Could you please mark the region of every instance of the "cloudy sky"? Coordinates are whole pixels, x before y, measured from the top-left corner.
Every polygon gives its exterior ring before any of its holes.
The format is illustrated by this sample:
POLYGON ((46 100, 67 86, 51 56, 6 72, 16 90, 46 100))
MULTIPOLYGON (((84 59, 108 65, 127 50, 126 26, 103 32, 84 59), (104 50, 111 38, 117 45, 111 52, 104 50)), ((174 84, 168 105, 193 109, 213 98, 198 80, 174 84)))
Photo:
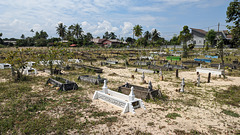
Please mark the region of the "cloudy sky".
POLYGON ((93 37, 100 36, 101 37, 106 31, 113 32, 119 37, 125 37, 132 36, 132 28, 138 24, 142 25, 144 31, 150 31, 153 29, 160 31, 162 37, 169 39, 175 34, 179 34, 183 26, 187 25, 192 28, 196 28, 208 30, 208 28, 217 30, 218 21, 221 25, 220 29, 226 29, 226 11, 229 4, 230 0, 0 0, 0 32, 3 33, 3 38, 20 38, 21 34, 23 34, 27 37, 33 35, 30 31, 32 28, 35 32, 42 30, 46 31, 50 37, 59 37, 56 33, 56 27, 59 22, 61 22, 68 26, 73 24, 80 23, 85 33, 90 32, 95 36, 93 37))

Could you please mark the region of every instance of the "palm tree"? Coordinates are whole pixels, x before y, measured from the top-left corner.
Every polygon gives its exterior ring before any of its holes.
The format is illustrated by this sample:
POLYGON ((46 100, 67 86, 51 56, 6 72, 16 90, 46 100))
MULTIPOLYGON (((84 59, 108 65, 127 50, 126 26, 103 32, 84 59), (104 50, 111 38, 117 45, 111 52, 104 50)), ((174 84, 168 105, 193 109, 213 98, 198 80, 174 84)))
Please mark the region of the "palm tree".
POLYGON ((79 36, 82 36, 83 31, 79 24, 78 23, 74 25, 74 31, 73 29, 74 34, 78 40, 79 36))
POLYGON ((147 40, 151 39, 152 36, 150 32, 148 31, 147 30, 144 34, 144 38, 147 40))
POLYGON ((143 30, 141 25, 135 25, 133 29, 134 31, 134 35, 138 37, 142 36, 142 32, 143 30))
POLYGON ((158 32, 155 28, 154 31, 152 33, 152 39, 153 41, 157 41, 160 37, 160 32, 158 32))
POLYGON ((63 25, 63 23, 59 23, 58 26, 59 27, 56 27, 57 34, 62 38, 63 41, 64 36, 65 38, 66 30, 66 25, 63 25))

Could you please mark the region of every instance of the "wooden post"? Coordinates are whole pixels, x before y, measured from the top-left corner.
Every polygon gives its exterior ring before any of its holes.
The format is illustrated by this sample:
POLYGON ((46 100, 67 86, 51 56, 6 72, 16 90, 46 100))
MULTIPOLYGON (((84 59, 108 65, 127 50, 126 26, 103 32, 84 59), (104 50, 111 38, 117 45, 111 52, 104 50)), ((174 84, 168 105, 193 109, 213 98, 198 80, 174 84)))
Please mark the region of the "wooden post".
POLYGON ((208 83, 210 83, 211 75, 211 73, 209 73, 208 76, 208 83))
POLYGON ((178 73, 178 69, 176 69, 176 78, 179 78, 178 73))

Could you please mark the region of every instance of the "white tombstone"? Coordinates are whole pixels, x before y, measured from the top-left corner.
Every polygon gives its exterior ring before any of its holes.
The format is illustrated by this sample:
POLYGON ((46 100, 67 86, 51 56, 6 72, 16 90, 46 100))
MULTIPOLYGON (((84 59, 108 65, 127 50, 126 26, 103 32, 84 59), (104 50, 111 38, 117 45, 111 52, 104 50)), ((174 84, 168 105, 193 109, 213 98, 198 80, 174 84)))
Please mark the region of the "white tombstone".
POLYGON ((0 63, 0 69, 2 69, 11 68, 11 64, 5 63, 0 63))
POLYGON ((184 81, 184 77, 182 80, 180 92, 184 92, 185 82, 184 81))
POLYGON ((131 91, 129 95, 129 101, 134 101, 135 96, 134 91, 134 87, 132 85, 131 90, 131 91))
POLYGON ((219 63, 218 70, 222 69, 221 68, 221 65, 219 63))
POLYGON ((202 64, 200 64, 200 68, 202 68, 202 64))
POLYGON ((29 67, 24 68, 26 69, 21 69, 23 70, 23 74, 28 75, 32 75, 30 74, 36 75, 37 74, 37 70, 35 68, 29 67))
POLYGON ((104 84, 102 88, 105 94, 108 94, 107 81, 108 80, 104 80, 104 84))
POLYGON ((162 72, 161 67, 159 72, 160 78, 162 76, 162 72))
POLYGON ((97 91, 96 90, 93 96, 93 100, 95 99, 99 99, 111 104, 112 104, 119 107, 123 109, 122 113, 131 112, 132 112, 134 115, 135 111, 134 109, 139 108, 143 108, 144 110, 146 109, 144 105, 142 100, 137 98, 135 98, 134 91, 133 93, 134 89, 132 86, 131 91, 132 92, 128 95, 127 95, 108 89, 107 88, 106 83, 106 81, 104 81, 103 90, 97 91), (106 93, 105 93, 106 89, 107 89, 107 95, 106 93))

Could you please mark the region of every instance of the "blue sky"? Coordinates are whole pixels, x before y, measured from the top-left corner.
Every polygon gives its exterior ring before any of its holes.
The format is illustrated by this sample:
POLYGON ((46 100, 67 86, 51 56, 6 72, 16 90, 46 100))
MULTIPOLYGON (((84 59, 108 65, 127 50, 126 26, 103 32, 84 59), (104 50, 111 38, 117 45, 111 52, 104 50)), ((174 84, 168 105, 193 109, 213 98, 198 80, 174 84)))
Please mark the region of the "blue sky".
POLYGON ((101 37, 106 31, 113 32, 119 37, 132 37, 132 29, 136 24, 140 24, 143 28, 144 32, 148 30, 156 29, 160 32, 162 37, 169 39, 175 34, 179 34, 185 24, 192 28, 196 28, 208 30, 208 28, 217 30, 217 24, 221 23, 220 30, 226 29, 226 10, 231 0, 60 0, 2 0, 0 3, 0 32, 3 33, 3 38, 20 38, 21 34, 23 34, 27 37, 33 35, 30 31, 32 28, 35 32, 42 30, 46 31, 50 37, 59 37, 56 33, 56 27, 59 22, 61 22, 68 26, 79 23, 83 29, 85 33, 89 32, 93 34, 94 37, 99 36, 101 37))

